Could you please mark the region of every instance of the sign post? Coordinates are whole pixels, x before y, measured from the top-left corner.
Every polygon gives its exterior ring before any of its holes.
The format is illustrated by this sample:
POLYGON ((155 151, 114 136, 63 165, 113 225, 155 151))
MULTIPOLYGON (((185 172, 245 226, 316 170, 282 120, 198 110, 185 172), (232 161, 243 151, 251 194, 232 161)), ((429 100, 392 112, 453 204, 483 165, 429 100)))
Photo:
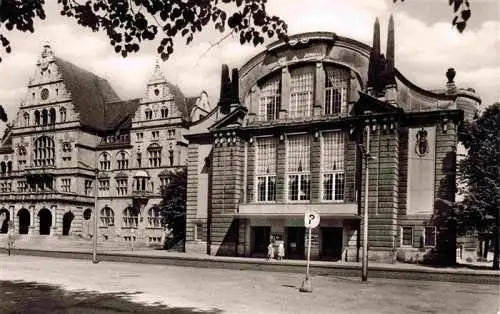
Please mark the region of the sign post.
POLYGON ((304 220, 304 224, 308 231, 308 243, 307 260, 306 273, 306 277, 301 286, 299 290, 301 292, 312 292, 312 286, 309 277, 310 260, 311 240, 311 234, 312 229, 317 227, 319 225, 320 219, 319 213, 309 210, 305 212, 304 220))

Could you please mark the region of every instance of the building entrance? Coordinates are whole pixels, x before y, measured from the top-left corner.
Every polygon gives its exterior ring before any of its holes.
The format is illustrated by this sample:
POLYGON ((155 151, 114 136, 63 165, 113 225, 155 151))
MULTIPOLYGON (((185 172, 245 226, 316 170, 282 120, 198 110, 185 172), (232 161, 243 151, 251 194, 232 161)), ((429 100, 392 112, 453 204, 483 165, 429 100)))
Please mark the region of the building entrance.
POLYGON ((285 254, 286 258, 291 259, 303 259, 305 256, 305 227, 286 227, 286 237, 285 241, 286 245, 286 250, 285 254))
POLYGON ((329 260, 340 260, 342 255, 342 245, 343 237, 342 239, 343 232, 343 228, 333 227, 322 227, 321 230, 321 258, 329 260))
POLYGON ((7 233, 9 229, 10 214, 8 210, 4 208, 0 209, 0 233, 7 233))
POLYGON ((74 218, 74 216, 72 212, 67 212, 63 217, 63 235, 69 235, 70 230, 72 222, 74 218))
POLYGON ((41 209, 38 215, 39 217, 39 234, 42 235, 50 235, 50 228, 52 224, 52 215, 49 209, 43 208, 45 209, 41 209))
POLYGON ((259 256, 257 257, 266 256, 267 254, 267 248, 269 244, 270 240, 271 227, 251 227, 252 239, 252 256, 259 256))
POLYGON ((30 222, 31 219, 30 214, 28 210, 24 208, 23 208, 18 212, 19 222, 19 234, 28 234, 29 228, 31 221, 30 222))

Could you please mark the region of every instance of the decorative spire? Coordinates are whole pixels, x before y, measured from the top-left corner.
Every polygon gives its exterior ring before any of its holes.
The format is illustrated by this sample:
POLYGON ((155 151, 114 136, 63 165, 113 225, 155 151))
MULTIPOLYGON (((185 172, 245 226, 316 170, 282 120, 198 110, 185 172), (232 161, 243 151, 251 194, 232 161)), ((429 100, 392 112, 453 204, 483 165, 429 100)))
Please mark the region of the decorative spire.
POLYGON ((389 18, 388 29, 387 45, 386 56, 387 63, 386 72, 386 84, 396 84, 395 77, 394 69, 395 65, 395 46, 394 25, 394 21, 392 13, 389 18))
POLYGON ((237 69, 232 69, 232 77, 230 80, 229 72, 229 68, 226 64, 222 65, 221 82, 221 87, 220 98, 218 104, 221 108, 221 112, 225 114, 229 113, 231 106, 235 104, 239 104, 238 86, 239 82, 239 75, 237 69))
POLYGON ((374 87, 375 82, 378 78, 378 70, 379 66, 378 65, 380 57, 380 26, 379 21, 377 17, 374 23, 374 28, 373 39, 372 50, 370 54, 370 59, 369 63, 367 87, 374 87))
POLYGON ((160 66, 159 60, 157 58, 156 60, 155 66, 153 72, 153 73, 149 81, 150 85, 152 83, 158 83, 165 82, 166 79, 165 78, 160 66))

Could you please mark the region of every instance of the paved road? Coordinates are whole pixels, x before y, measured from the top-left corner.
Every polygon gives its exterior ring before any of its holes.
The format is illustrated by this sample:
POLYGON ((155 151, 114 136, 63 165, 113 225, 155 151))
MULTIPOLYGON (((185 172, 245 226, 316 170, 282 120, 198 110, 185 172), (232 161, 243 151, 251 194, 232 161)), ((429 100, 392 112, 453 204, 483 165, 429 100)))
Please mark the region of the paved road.
MULTIPOLYGON (((130 313, 147 313, 144 309, 125 302, 130 301, 146 305, 160 303, 179 312, 163 310, 162 313, 189 313, 194 309, 208 313, 452 313, 486 313, 496 314, 500 309, 500 292, 498 286, 416 281, 407 281, 372 279, 365 283, 352 279, 318 276, 312 278, 314 291, 310 294, 298 293, 298 287, 303 279, 303 274, 298 274, 194 268, 103 262, 94 265, 90 261, 21 256, 0 255, 0 281, 21 281, 54 285, 69 292, 58 290, 53 294, 59 301, 58 313, 70 313, 64 304, 74 304, 69 301, 61 305, 61 294, 72 300, 86 300, 85 306, 96 304, 96 308, 104 308, 108 310, 100 313, 118 313, 111 310, 118 303, 122 311, 124 305, 130 313), (109 295, 94 302, 96 294, 81 291, 93 291, 109 295)), ((1 301, 12 301, 12 294, 16 295, 15 304, 22 307, 28 303, 32 310, 37 300, 34 293, 22 293, 27 302, 14 293, 20 289, 11 283, 3 282, 0 286, 1 301)), ((38 305, 39 313, 57 313, 38 305)), ((75 311, 71 313, 91 313, 88 306, 86 311, 75 311)), ((28 285, 29 289, 36 292, 38 288, 28 285)))

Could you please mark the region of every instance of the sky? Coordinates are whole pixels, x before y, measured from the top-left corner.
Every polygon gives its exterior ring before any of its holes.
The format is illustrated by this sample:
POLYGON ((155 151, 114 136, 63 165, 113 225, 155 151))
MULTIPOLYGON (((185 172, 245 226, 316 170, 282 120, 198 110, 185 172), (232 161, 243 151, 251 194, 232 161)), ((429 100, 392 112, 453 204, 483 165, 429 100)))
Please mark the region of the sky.
MULTIPOLYGON (((482 98, 484 107, 500 100, 500 0, 471 0, 472 16, 465 31, 461 34, 450 25, 454 15, 446 0, 399 0, 395 3, 391 0, 268 0, 267 8, 270 14, 277 15, 287 22, 290 34, 312 31, 329 31, 341 36, 349 37, 371 45, 374 19, 380 18, 382 47, 385 47, 388 17, 392 12, 395 22, 395 51, 396 67, 412 82, 425 89, 437 89, 444 88, 446 81, 445 71, 450 67, 456 68, 455 83, 460 88, 474 87, 482 98)), ((143 97, 148 79, 158 58, 156 51, 159 42, 146 42, 138 53, 130 55, 125 59, 115 53, 105 33, 94 33, 83 28, 75 22, 60 15, 56 0, 46 0, 46 21, 36 21, 34 34, 12 31, 3 34, 11 40, 12 54, 0 50, 0 103, 6 110, 10 119, 14 119, 20 103, 25 96, 29 79, 34 72, 37 59, 45 42, 49 42, 56 55, 107 79, 123 99, 143 97)), ((218 45, 212 46, 225 35, 213 29, 213 25, 209 24, 208 28, 197 35, 191 44, 186 46, 183 39, 175 40, 174 55, 167 61, 160 64, 169 82, 179 86, 186 96, 199 95, 202 90, 206 90, 213 105, 218 101, 221 65, 226 63, 231 67, 240 67, 254 55, 264 50, 265 46, 240 45, 238 36, 229 37, 218 45)), ((265 45, 275 40, 266 40, 265 45)))

